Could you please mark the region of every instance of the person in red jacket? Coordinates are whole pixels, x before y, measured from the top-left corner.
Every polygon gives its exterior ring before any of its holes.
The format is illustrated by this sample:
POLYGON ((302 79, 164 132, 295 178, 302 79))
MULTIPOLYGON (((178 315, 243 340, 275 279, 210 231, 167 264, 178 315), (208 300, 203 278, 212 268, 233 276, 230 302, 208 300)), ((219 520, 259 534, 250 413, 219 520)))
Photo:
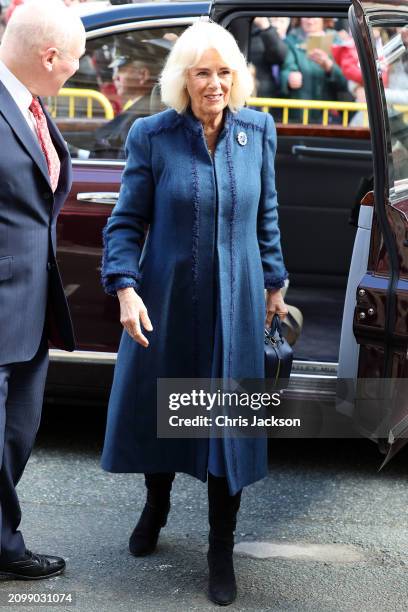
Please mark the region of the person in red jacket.
POLYGON ((347 80, 351 80, 360 85, 363 85, 362 75, 357 52, 353 39, 347 33, 347 38, 344 38, 340 44, 332 44, 332 53, 334 61, 338 64, 347 80))
MULTIPOLYGON (((332 45, 332 53, 334 61, 338 64, 347 80, 352 82, 354 85, 349 84, 350 91, 358 101, 364 101, 363 79, 357 51, 354 41, 348 32, 344 30, 338 33, 341 42, 332 45)), ((376 46, 379 59, 381 60, 382 43, 381 36, 381 32, 379 28, 374 28, 374 34, 376 41, 376 46)), ((388 78, 387 67, 383 66, 382 72, 384 85, 387 86, 388 78)))

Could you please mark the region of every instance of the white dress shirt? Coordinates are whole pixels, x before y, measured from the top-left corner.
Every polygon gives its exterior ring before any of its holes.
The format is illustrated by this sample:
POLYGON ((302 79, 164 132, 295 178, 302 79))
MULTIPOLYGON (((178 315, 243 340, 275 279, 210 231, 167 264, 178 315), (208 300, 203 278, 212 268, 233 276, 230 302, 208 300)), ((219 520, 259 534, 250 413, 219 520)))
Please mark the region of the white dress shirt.
POLYGON ((0 59, 0 79, 12 97, 32 131, 36 134, 35 125, 35 120, 29 108, 31 104, 33 96, 30 92, 5 65, 0 59))

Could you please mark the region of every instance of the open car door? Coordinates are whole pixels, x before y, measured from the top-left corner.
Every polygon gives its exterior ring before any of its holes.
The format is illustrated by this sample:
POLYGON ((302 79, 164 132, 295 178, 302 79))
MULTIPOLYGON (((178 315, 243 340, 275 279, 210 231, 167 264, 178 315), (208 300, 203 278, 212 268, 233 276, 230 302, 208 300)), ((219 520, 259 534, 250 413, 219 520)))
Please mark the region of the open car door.
POLYGON ((367 268, 357 288, 353 327, 355 337, 359 346, 358 376, 361 404, 367 420, 367 410, 371 411, 372 422, 378 428, 370 432, 375 439, 385 439, 387 455, 383 465, 408 441, 408 391, 405 381, 407 377, 408 313, 408 3, 353 1, 349 13, 349 22, 357 48, 364 78, 371 133, 374 167, 373 219, 367 268))

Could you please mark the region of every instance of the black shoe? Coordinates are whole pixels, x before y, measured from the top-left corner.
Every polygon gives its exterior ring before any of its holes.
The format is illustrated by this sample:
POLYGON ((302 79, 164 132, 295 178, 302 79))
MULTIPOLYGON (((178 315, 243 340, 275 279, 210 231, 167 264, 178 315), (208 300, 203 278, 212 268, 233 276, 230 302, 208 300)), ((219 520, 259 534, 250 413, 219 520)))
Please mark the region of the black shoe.
POLYGON ((21 580, 36 580, 48 578, 61 574, 65 568, 65 562, 62 558, 54 556, 36 554, 26 549, 26 554, 22 557, 16 560, 7 562, 0 562, 0 577, 21 580))
POLYGON ((132 555, 137 556, 143 556, 148 555, 155 551, 157 544, 161 528, 165 526, 167 522, 167 518, 170 508, 170 493, 175 475, 174 473, 155 473, 153 474, 145 474, 145 482, 147 490, 147 500, 139 520, 130 537, 129 542, 129 549, 132 555))
POLYGON ((210 600, 219 605, 229 605, 236 599, 237 593, 237 586, 235 577, 232 556, 232 552, 231 554, 225 551, 215 551, 210 549, 207 554, 208 565, 209 569, 209 588, 208 592, 210 600))

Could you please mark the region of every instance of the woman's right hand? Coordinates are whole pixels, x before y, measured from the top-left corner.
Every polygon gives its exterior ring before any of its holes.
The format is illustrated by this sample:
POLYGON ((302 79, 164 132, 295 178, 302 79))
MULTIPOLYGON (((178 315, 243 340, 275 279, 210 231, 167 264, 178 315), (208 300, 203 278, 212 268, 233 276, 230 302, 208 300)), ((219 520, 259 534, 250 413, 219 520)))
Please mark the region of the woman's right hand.
POLYGON ((149 343, 147 339, 143 334, 141 330, 141 325, 147 331, 152 331, 153 327, 149 318, 146 306, 143 301, 131 286, 130 287, 117 290, 117 294, 120 304, 120 321, 123 326, 132 339, 133 339, 144 347, 148 347, 149 343))

